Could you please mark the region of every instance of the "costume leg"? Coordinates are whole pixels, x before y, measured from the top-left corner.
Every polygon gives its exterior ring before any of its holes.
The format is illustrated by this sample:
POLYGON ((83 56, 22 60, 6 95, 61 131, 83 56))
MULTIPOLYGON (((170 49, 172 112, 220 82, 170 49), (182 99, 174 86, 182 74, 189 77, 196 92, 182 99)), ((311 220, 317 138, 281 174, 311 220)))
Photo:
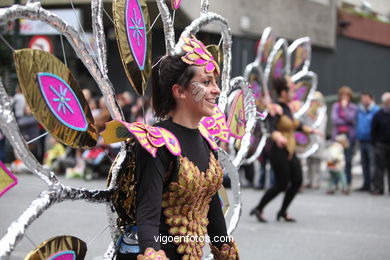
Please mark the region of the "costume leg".
POLYGON ((263 211, 263 208, 274 198, 282 191, 286 190, 290 173, 289 172, 288 154, 287 150, 278 148, 276 145, 273 145, 271 149, 271 154, 270 158, 271 166, 273 169, 275 184, 271 188, 266 191, 258 205, 257 208, 259 211, 263 211))
POLYGON ((302 170, 300 162, 296 156, 295 153, 294 155, 290 162, 289 161, 290 171, 290 184, 287 190, 281 207, 280 212, 284 213, 286 212, 288 207, 298 192, 302 184, 302 170))

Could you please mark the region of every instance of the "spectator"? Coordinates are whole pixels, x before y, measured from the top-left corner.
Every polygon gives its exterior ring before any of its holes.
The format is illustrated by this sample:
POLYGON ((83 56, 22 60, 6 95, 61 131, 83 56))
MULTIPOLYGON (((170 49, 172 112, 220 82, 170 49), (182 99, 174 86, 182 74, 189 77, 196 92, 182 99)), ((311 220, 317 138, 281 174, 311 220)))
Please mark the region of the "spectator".
POLYGON ((92 98, 91 92, 90 89, 86 88, 82 89, 82 92, 87 102, 88 104, 92 98))
POLYGON ((121 107, 123 112, 124 118, 126 122, 130 122, 131 118, 131 109, 133 101, 133 97, 128 90, 124 92, 117 95, 118 98, 117 98, 119 106, 121 107))
POLYGON ((54 161, 58 159, 65 154, 65 149, 63 145, 54 138, 52 137, 50 137, 49 141, 52 146, 51 148, 46 151, 44 161, 44 165, 48 167, 49 168, 51 167, 54 161))
MULTIPOLYGON (((17 123, 20 129, 22 135, 26 141, 30 141, 34 138, 38 137, 40 132, 39 125, 28 106, 26 106, 24 112, 26 113, 21 118, 17 119, 17 123)), ((37 142, 33 142, 28 145, 28 146, 30 150, 36 158, 40 158, 40 153, 38 144, 37 142)))
POLYGON ((142 122, 144 121, 145 101, 143 97, 138 97, 136 101, 136 103, 131 109, 131 118, 130 122, 142 122))
POLYGON ((375 161, 376 169, 374 179, 374 189, 372 193, 376 195, 384 194, 384 175, 387 170, 387 177, 389 184, 388 186, 390 190, 390 123, 390 92, 385 92, 382 96, 383 107, 376 113, 373 119, 372 126, 372 141, 374 146, 375 156, 375 161))
MULTIPOLYGON (((319 146, 316 152, 315 152, 306 159, 307 165, 307 182, 305 186, 307 188, 316 189, 320 189, 322 167, 321 166, 325 156, 325 143, 326 141, 324 136, 319 136, 319 134, 316 138, 317 143, 319 146)), ((321 92, 316 91, 313 98, 311 102, 311 108, 313 109, 308 111, 306 116, 312 120, 308 119, 308 122, 316 120, 320 109, 323 105, 325 108, 325 101, 323 96, 321 92)), ((321 122, 316 127, 324 134, 326 130, 327 120, 327 116, 326 113, 321 122)))
POLYGON ((371 183, 373 171, 374 161, 374 152, 371 140, 371 127, 373 118, 375 114, 380 108, 375 104, 372 94, 366 92, 362 93, 358 110, 356 129, 356 137, 359 142, 360 146, 361 162, 363 173, 364 180, 363 185, 358 191, 371 191, 371 183))
POLYGON ((105 103, 105 100, 103 96, 99 98, 99 104, 100 112, 98 116, 96 116, 95 120, 95 124, 98 131, 99 132, 103 131, 105 127, 105 123, 111 120, 111 116, 105 103))
POLYGON ((330 176, 327 194, 334 194, 336 189, 336 185, 340 183, 342 191, 345 195, 349 194, 349 188, 346 182, 346 177, 344 171, 345 157, 343 152, 348 146, 348 139, 345 134, 335 136, 335 141, 330 145, 327 151, 327 165, 330 176))
POLYGON ((333 105, 332 110, 332 115, 333 127, 332 136, 333 140, 337 135, 343 134, 347 135, 349 143, 348 148, 344 149, 345 157, 345 172, 347 180, 348 185, 350 186, 352 181, 352 176, 351 172, 352 164, 352 158, 355 141, 355 127, 357 112, 357 106, 351 102, 353 92, 350 87, 344 86, 338 90, 339 101, 333 105))

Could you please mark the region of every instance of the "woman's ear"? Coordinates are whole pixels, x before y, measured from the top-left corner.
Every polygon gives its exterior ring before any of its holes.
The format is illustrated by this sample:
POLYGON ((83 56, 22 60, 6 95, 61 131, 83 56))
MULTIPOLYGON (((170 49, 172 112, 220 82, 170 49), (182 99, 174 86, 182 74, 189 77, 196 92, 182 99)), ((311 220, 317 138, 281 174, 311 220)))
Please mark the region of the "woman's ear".
POLYGON ((172 87, 172 92, 174 97, 180 99, 185 99, 186 97, 186 96, 184 92, 184 87, 178 84, 174 84, 172 87))

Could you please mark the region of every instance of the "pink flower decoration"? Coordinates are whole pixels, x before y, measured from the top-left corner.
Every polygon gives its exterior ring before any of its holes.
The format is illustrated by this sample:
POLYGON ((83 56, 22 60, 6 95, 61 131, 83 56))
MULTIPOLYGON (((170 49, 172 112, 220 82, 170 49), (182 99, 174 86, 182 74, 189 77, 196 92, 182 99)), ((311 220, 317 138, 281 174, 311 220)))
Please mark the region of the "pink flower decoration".
POLYGON ((218 65, 211 53, 207 50, 203 43, 201 42, 192 35, 191 38, 187 37, 183 37, 183 40, 186 44, 181 48, 187 53, 182 57, 182 61, 190 65, 205 66, 205 70, 207 73, 216 71, 217 75, 220 75, 220 70, 218 65))

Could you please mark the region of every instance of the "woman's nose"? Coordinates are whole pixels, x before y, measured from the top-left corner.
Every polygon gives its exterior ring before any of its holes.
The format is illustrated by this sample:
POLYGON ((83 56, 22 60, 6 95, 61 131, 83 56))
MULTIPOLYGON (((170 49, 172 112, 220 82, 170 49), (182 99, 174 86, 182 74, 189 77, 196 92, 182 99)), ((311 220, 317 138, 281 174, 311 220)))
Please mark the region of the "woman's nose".
POLYGON ((212 93, 218 95, 219 95, 221 91, 220 90, 219 86, 215 83, 214 84, 214 88, 213 86, 212 93))

